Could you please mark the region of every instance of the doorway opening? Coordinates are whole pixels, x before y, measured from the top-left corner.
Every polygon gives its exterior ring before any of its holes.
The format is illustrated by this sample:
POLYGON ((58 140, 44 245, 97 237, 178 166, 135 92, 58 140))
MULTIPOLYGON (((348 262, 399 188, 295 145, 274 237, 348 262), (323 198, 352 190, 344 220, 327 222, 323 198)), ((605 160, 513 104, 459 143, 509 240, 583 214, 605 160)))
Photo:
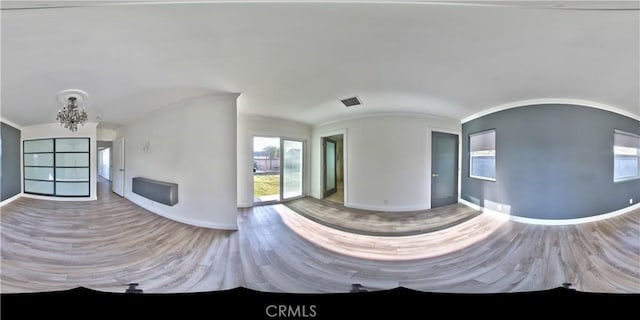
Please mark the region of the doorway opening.
POLYGON ((343 134, 339 134, 322 138, 322 147, 323 153, 322 157, 323 165, 323 199, 342 204, 344 204, 344 138, 343 134))
POLYGON ((99 150, 98 159, 98 173, 99 175, 107 180, 111 181, 111 148, 108 147, 101 150, 99 150))
POLYGON ((253 182, 254 204, 263 204, 272 203, 297 198, 303 196, 303 186, 304 142, 300 140, 276 137, 253 136, 253 182))
POLYGON ((106 194, 112 189, 111 183, 114 178, 114 172, 113 168, 114 162, 114 141, 104 140, 97 140, 96 143, 97 146, 96 159, 97 164, 96 169, 96 195, 99 199, 104 196, 110 196, 106 194))

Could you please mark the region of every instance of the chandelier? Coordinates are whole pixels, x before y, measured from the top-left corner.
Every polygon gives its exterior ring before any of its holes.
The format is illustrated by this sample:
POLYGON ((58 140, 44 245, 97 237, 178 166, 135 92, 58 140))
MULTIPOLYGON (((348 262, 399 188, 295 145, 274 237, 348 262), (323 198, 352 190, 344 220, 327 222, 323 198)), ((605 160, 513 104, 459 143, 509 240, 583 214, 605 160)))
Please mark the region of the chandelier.
MULTIPOLYGON (((87 122, 88 118, 87 112, 85 111, 84 107, 80 108, 78 104, 78 99, 83 97, 83 95, 74 94, 67 91, 65 96, 66 100, 62 107, 57 114, 56 120, 60 121, 60 125, 65 127, 73 132, 77 131, 78 124, 84 125, 85 122, 87 122)), ((62 100, 60 96, 59 94, 59 100, 62 100)))

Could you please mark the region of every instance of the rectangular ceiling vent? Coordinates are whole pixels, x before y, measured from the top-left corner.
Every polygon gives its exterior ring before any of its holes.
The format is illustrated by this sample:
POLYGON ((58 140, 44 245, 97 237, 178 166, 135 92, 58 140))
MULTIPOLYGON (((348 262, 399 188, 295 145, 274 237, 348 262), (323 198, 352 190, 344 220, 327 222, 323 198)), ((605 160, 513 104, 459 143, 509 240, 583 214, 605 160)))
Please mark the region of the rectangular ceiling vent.
POLYGON ((361 103, 358 97, 352 97, 350 98, 342 99, 341 102, 347 107, 355 106, 356 105, 360 105, 361 103))

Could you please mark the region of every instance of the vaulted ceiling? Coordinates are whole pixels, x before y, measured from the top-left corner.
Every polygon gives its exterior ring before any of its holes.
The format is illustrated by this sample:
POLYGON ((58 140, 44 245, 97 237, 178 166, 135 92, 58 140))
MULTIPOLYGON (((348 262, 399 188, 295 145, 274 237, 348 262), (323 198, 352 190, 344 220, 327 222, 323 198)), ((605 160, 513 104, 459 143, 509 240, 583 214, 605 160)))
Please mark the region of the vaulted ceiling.
POLYGON ((86 109, 94 122, 98 116, 107 127, 117 127, 156 109, 192 97, 221 92, 241 92, 238 102, 239 113, 284 118, 312 125, 365 113, 410 112, 459 119, 495 106, 521 100, 544 98, 582 99, 609 105, 640 116, 640 14, 638 2, 591 2, 557 1, 527 2, 323 1, 239 1, 71 2, 2 1, 1 22, 1 116, 21 126, 52 122, 59 107, 55 94, 64 89, 81 89, 90 94, 86 109), (357 95, 364 105, 346 108, 339 100, 357 95))

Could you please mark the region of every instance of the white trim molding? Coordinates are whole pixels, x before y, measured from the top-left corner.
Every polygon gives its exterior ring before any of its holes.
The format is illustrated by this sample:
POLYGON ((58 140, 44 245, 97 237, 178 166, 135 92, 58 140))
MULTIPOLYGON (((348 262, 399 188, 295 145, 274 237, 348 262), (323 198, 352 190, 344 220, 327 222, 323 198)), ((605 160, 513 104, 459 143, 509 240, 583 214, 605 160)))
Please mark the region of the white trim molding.
POLYGON ((14 201, 23 196, 23 194, 22 193, 18 193, 12 197, 5 200, 1 202, 0 203, 0 207, 4 206, 14 201))
POLYGON ((541 99, 536 99, 524 100, 512 102, 487 109, 478 113, 473 114, 462 119, 460 122, 462 124, 489 114, 508 109, 535 105, 554 104, 560 104, 575 105, 594 108, 612 112, 640 121, 640 116, 619 108, 596 102, 576 99, 558 98, 545 98, 541 99))
POLYGON ((11 121, 3 117, 0 117, 0 121, 17 129, 21 131, 22 131, 22 127, 11 121))
POLYGON ((242 202, 237 204, 237 208, 243 208, 241 209, 249 208, 253 207, 253 203, 250 203, 242 202))
POLYGON ((522 217, 510 215, 505 213, 482 207, 460 198, 459 203, 463 204, 473 209, 486 213, 502 217, 506 217, 511 221, 529 224, 540 225, 572 225, 585 223, 608 219, 640 208, 640 203, 623 208, 618 210, 589 217, 569 219, 541 219, 522 217))

